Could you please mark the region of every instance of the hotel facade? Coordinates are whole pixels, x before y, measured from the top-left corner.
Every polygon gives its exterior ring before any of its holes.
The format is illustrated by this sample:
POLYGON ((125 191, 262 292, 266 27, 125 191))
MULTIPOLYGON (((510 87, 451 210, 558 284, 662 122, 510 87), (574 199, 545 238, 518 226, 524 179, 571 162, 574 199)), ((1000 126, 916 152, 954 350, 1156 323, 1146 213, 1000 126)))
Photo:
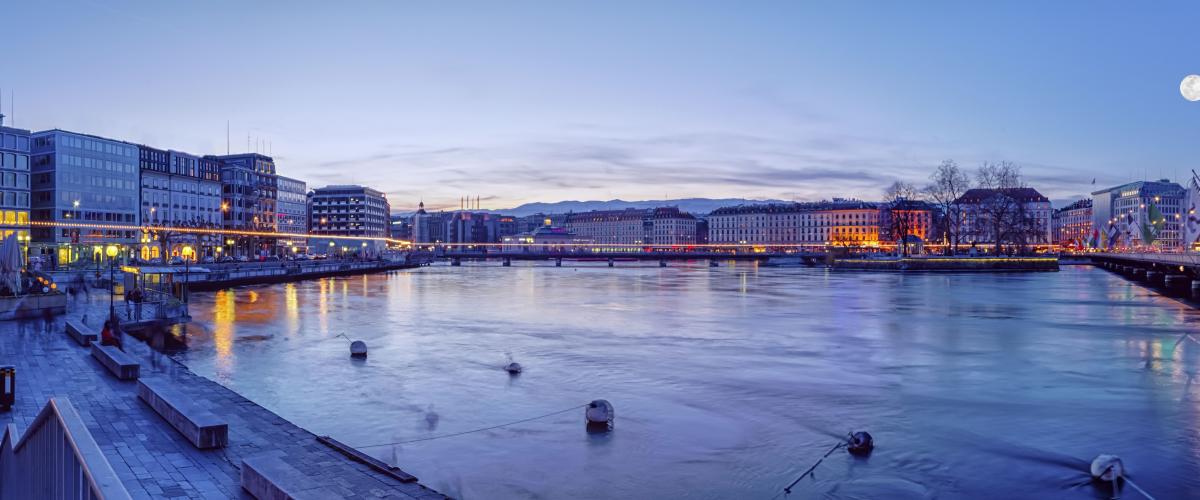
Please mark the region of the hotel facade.
POLYGON ((808 245, 879 246, 881 231, 881 217, 879 205, 871 202, 836 199, 832 201, 744 205, 718 208, 707 216, 709 244, 760 245, 808 245))

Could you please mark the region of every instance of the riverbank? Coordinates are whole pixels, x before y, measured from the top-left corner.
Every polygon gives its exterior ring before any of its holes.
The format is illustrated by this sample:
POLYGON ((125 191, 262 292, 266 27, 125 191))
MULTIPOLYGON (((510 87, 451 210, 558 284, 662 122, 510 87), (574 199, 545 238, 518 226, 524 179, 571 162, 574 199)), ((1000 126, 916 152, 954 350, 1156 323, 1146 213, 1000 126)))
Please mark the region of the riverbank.
POLYGON ((965 272, 1050 272, 1059 270, 1058 258, 1048 257, 906 257, 904 258, 883 258, 837 259, 832 262, 831 268, 841 270, 892 271, 942 271, 965 272))
POLYGON ((229 446, 218 450, 197 450, 153 410, 136 398, 136 384, 115 380, 88 354, 88 350, 71 342, 64 332, 65 318, 79 319, 74 309, 66 316, 51 320, 7 323, 0 338, 0 363, 16 366, 16 401, 10 412, 0 413, 0 424, 14 423, 23 431, 52 396, 70 398, 109 463, 133 498, 183 497, 196 498, 235 498, 247 496, 240 486, 241 459, 270 452, 341 498, 382 497, 415 500, 443 499, 447 497, 417 483, 402 483, 367 466, 352 461, 317 441, 317 436, 218 383, 198 375, 186 367, 130 338, 125 349, 141 363, 142 377, 164 377, 197 404, 229 421, 229 446))

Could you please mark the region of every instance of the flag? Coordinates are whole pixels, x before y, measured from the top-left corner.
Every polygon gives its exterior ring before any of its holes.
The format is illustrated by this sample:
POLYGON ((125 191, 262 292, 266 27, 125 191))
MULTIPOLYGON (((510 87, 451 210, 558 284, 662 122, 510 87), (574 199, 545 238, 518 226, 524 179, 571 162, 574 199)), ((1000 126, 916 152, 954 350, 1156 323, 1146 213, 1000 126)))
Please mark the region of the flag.
POLYGON ((1145 211, 1143 211, 1140 226, 1141 237, 1143 244, 1148 246, 1153 245, 1165 225, 1165 218, 1156 205, 1152 201, 1147 201, 1145 211))
POLYGON ((1185 251, 1192 251, 1196 242, 1200 239, 1200 213, 1198 213, 1197 206, 1200 202, 1200 184, 1198 184, 1195 174, 1194 174, 1186 195, 1184 202, 1186 220, 1183 229, 1183 239, 1182 246, 1185 251))

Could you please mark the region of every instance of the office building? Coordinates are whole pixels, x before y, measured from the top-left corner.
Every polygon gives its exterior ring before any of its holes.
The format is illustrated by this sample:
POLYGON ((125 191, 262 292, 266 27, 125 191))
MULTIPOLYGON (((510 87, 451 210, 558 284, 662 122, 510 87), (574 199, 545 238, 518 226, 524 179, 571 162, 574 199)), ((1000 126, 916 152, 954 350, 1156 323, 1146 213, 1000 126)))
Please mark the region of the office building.
POLYGON ((82 257, 100 261, 106 244, 117 243, 124 245, 123 252, 139 241, 140 203, 138 145, 95 136, 55 129, 32 134, 30 166, 32 175, 31 216, 32 221, 65 224, 61 226, 34 227, 32 253, 45 256, 58 265, 74 262, 82 257), (82 224, 76 228, 68 224, 82 224))
POLYGON ((158 260, 163 257, 183 257, 191 259, 214 257, 223 241, 219 235, 209 235, 173 230, 173 228, 222 228, 220 166, 218 161, 177 151, 158 149, 139 144, 140 193, 141 219, 144 228, 139 237, 138 256, 144 260, 158 260))
POLYGON ((3 126, 4 115, 0 113, 0 237, 5 239, 15 234, 22 243, 28 244, 30 232, 30 131, 3 126))
POLYGON ((386 243, 383 239, 389 237, 390 223, 390 206, 384 193, 367 187, 355 185, 333 185, 315 189, 310 193, 310 244, 313 252, 357 255, 365 251, 369 254, 376 254, 386 248, 386 243), (360 240, 349 238, 321 238, 321 236, 366 237, 360 240))
POLYGON ((1098 191, 1092 193, 1092 217, 1093 227, 1098 233, 1098 248, 1124 250, 1136 250, 1155 249, 1163 251, 1182 251, 1182 225, 1185 215, 1186 191, 1182 186, 1166 179, 1155 181, 1138 181, 1098 191))
MULTIPOLYGON (((219 162, 222 188, 222 225, 224 229, 265 232, 277 232, 277 181, 276 168, 273 158, 256 152, 232 155, 205 157, 219 162)), ((247 235, 243 236, 227 236, 225 242, 226 253, 233 256, 257 258, 269 255, 276 250, 276 238, 271 236, 247 235)))
POLYGON ((295 234, 295 237, 282 237, 277 240, 278 250, 282 253, 289 254, 307 253, 308 216, 308 192, 306 182, 283 176, 277 176, 277 212, 276 219, 279 233, 295 234))
POLYGON ((665 245, 691 245, 696 243, 696 217, 675 207, 665 207, 649 209, 602 210, 568 214, 564 223, 565 228, 579 237, 591 241, 597 245, 615 245, 614 249, 627 249, 641 245, 652 246, 665 245))

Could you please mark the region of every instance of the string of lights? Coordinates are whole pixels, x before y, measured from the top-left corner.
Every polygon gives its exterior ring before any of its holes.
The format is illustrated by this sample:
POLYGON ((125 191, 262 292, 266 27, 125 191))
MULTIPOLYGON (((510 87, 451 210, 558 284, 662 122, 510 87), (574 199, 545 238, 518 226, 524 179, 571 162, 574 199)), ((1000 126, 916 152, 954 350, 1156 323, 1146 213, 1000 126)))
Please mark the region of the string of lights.
MULTIPOLYGON (((375 236, 346 236, 308 233, 304 234, 264 231, 188 227, 184 226, 148 226, 79 222, 30 221, 32 227, 74 228, 119 231, 168 232, 254 237, 301 238, 360 241, 379 241, 398 246, 414 246, 420 248, 530 248, 541 247, 557 249, 624 249, 641 252, 647 249, 668 249, 678 251, 767 249, 825 251, 831 248, 844 248, 864 250, 877 249, 883 250, 896 248, 897 244, 882 242, 869 246, 858 246, 839 244, 801 243, 706 243, 661 245, 618 243, 542 243, 520 242, 513 243, 441 242, 417 243, 407 240, 375 236)), ((925 247, 935 249, 949 246, 944 244, 926 243, 925 247)), ((1033 245, 1034 249, 1050 249, 1055 245, 1033 245)))

